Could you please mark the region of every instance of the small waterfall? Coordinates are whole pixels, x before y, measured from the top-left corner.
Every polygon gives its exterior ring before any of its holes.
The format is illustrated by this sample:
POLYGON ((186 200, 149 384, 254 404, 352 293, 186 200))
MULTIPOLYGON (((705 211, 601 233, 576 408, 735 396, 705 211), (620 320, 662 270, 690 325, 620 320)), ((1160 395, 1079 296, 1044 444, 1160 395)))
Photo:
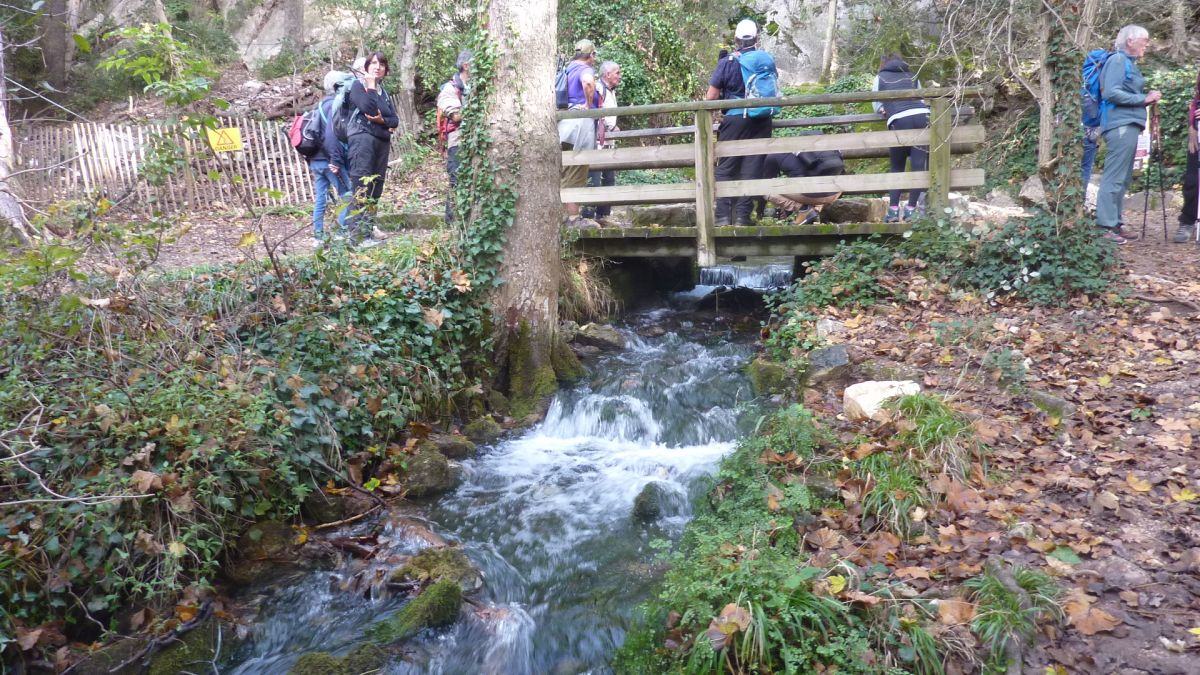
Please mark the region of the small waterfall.
MULTIPOLYGON (((483 573, 485 585, 452 628, 405 643, 405 656, 389 665, 386 673, 485 673, 508 674, 605 672, 611 655, 624 639, 624 627, 655 583, 656 555, 651 540, 678 537, 691 514, 690 500, 750 423, 743 403, 752 397, 742 369, 751 352, 750 346, 688 321, 679 321, 672 311, 659 309, 632 317, 649 339, 627 330, 628 349, 601 357, 584 382, 555 396, 544 422, 463 462, 464 484, 437 502, 427 514, 437 534, 423 527, 412 528, 406 515, 387 519, 376 528, 385 563, 447 540, 457 542, 483 573), (649 483, 657 483, 662 502, 661 519, 647 526, 630 515, 635 498, 649 483)), ((338 593, 363 566, 316 574, 273 590, 248 645, 239 648, 229 673, 284 673, 302 652, 319 649, 343 654, 361 639, 365 627, 395 611, 404 601, 384 593, 338 593)))
POLYGON ((792 266, 788 264, 770 263, 765 265, 751 266, 727 265, 701 268, 699 278, 699 286, 710 286, 741 287, 759 290, 783 287, 789 285, 792 280, 792 266))

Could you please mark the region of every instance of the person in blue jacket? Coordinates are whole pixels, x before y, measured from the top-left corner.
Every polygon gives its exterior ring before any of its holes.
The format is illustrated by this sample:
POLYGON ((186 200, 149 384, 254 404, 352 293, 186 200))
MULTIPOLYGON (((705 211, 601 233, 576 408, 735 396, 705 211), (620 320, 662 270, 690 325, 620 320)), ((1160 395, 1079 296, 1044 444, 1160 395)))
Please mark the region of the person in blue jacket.
POLYGON ((354 208, 348 227, 352 238, 363 239, 364 246, 379 243, 370 237, 373 219, 369 216, 382 194, 389 159, 391 135, 400 122, 387 93, 380 84, 389 72, 387 57, 378 51, 367 56, 363 72, 351 86, 349 97, 352 113, 347 126, 348 150, 348 168, 355 199, 354 208))
POLYGON ((331 70, 325 77, 323 84, 325 96, 318 104, 318 113, 322 126, 322 147, 307 161, 313 178, 315 199, 313 217, 315 245, 319 246, 325 241, 324 217, 331 190, 335 201, 343 200, 347 202, 337 216, 339 232, 344 232, 346 218, 350 209, 349 200, 352 194, 345 162, 345 151, 336 137, 332 123, 334 99, 347 77, 346 73, 331 70))
POLYGON ((1105 164, 1097 199, 1096 220, 1105 237, 1121 245, 1132 235, 1121 228, 1124 198, 1131 183, 1138 140, 1147 124, 1147 107, 1161 99, 1161 91, 1144 92, 1145 81, 1137 65, 1137 60, 1144 55, 1150 42, 1149 32, 1141 26, 1128 25, 1120 29, 1114 44, 1115 51, 1107 60, 1101 72, 1101 130, 1106 146, 1105 164))

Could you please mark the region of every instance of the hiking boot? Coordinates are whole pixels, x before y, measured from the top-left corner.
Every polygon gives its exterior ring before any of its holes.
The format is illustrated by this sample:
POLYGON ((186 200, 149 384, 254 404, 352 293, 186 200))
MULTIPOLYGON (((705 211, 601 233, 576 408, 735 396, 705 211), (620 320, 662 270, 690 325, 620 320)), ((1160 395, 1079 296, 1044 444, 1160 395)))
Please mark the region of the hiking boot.
POLYGON ((1108 228, 1102 227, 1103 232, 1101 236, 1104 238, 1109 240, 1116 244, 1121 245, 1127 243, 1128 240, 1119 233, 1119 228, 1108 228))
POLYGON ((1140 235, 1125 229, 1123 223, 1119 223, 1116 229, 1116 233, 1126 241, 1135 241, 1140 239, 1140 235))
POLYGON ((1175 234, 1173 239, 1173 243, 1188 243, 1194 239, 1194 226, 1188 225, 1180 225, 1175 234))
POLYGON ((884 220, 885 223, 896 223, 900 221, 900 213, 898 207, 888 207, 884 220))
POLYGON ((905 206, 903 218, 905 222, 911 222, 924 216, 924 209, 918 206, 905 206))

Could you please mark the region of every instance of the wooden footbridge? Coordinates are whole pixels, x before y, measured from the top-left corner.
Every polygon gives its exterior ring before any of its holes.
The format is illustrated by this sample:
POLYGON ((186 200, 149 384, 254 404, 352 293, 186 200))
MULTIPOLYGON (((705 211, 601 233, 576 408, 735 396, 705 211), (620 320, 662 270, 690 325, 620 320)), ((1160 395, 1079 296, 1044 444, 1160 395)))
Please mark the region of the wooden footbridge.
MULTIPOLYGON (((794 106, 861 103, 916 98, 924 99, 931 108, 928 129, 871 131, 716 142, 713 112, 745 106, 741 100, 673 103, 558 112, 558 119, 685 113, 694 115, 693 126, 626 131, 609 134, 614 139, 680 138, 692 135, 692 142, 562 152, 562 166, 586 165, 591 170, 692 168, 696 179, 690 182, 562 189, 562 202, 594 205, 695 204, 695 227, 581 228, 574 246, 578 252, 606 257, 695 257, 700 266, 714 266, 718 259, 745 256, 802 256, 831 254, 841 240, 877 234, 900 234, 908 227, 902 223, 863 223, 716 227, 714 209, 717 198, 839 192, 849 195, 879 193, 891 190, 928 189, 927 206, 935 214, 949 205, 949 191, 984 185, 983 169, 954 167, 951 156, 971 153, 986 139, 982 125, 966 123, 972 110, 955 106, 960 99, 979 95, 976 88, 933 88, 917 90, 792 96, 760 100, 757 105, 794 106), (847 159, 886 157, 891 146, 929 146, 929 171, 727 181, 717 182, 714 175, 716 160, 726 157, 837 150, 847 159)), ((875 113, 775 120, 774 129, 836 125, 857 125, 882 122, 875 113)))

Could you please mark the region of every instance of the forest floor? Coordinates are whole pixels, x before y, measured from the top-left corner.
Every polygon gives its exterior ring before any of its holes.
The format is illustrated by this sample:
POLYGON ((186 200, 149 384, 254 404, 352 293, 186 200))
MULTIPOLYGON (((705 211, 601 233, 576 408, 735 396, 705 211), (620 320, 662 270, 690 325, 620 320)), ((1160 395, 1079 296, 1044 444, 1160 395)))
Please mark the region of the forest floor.
MULTIPOLYGON (((826 316, 843 322, 842 337, 855 363, 869 362, 945 396, 975 420, 974 429, 990 449, 974 488, 943 490, 928 534, 904 542, 885 531, 865 532, 853 516, 827 512, 821 520, 835 535, 818 540, 843 556, 850 554, 893 567, 897 581, 939 598, 961 594, 961 582, 977 575, 992 556, 1053 574, 1063 589, 1064 621, 1044 624, 1036 646, 1026 649, 1023 672, 1197 673, 1200 661, 1200 245, 1163 243, 1160 216, 1150 222, 1147 239, 1121 246, 1121 281, 1107 297, 1044 308, 1006 302, 993 305, 970 295, 956 299, 912 270, 894 270, 879 281, 908 294, 908 302, 883 304, 864 310, 826 309, 826 316)), ((841 387, 807 390, 804 404, 827 421, 842 414, 841 387)), ((973 643, 965 628, 971 612, 942 612, 943 631, 973 643)), ((862 427, 842 418, 834 424, 845 441, 854 438, 862 427)))

